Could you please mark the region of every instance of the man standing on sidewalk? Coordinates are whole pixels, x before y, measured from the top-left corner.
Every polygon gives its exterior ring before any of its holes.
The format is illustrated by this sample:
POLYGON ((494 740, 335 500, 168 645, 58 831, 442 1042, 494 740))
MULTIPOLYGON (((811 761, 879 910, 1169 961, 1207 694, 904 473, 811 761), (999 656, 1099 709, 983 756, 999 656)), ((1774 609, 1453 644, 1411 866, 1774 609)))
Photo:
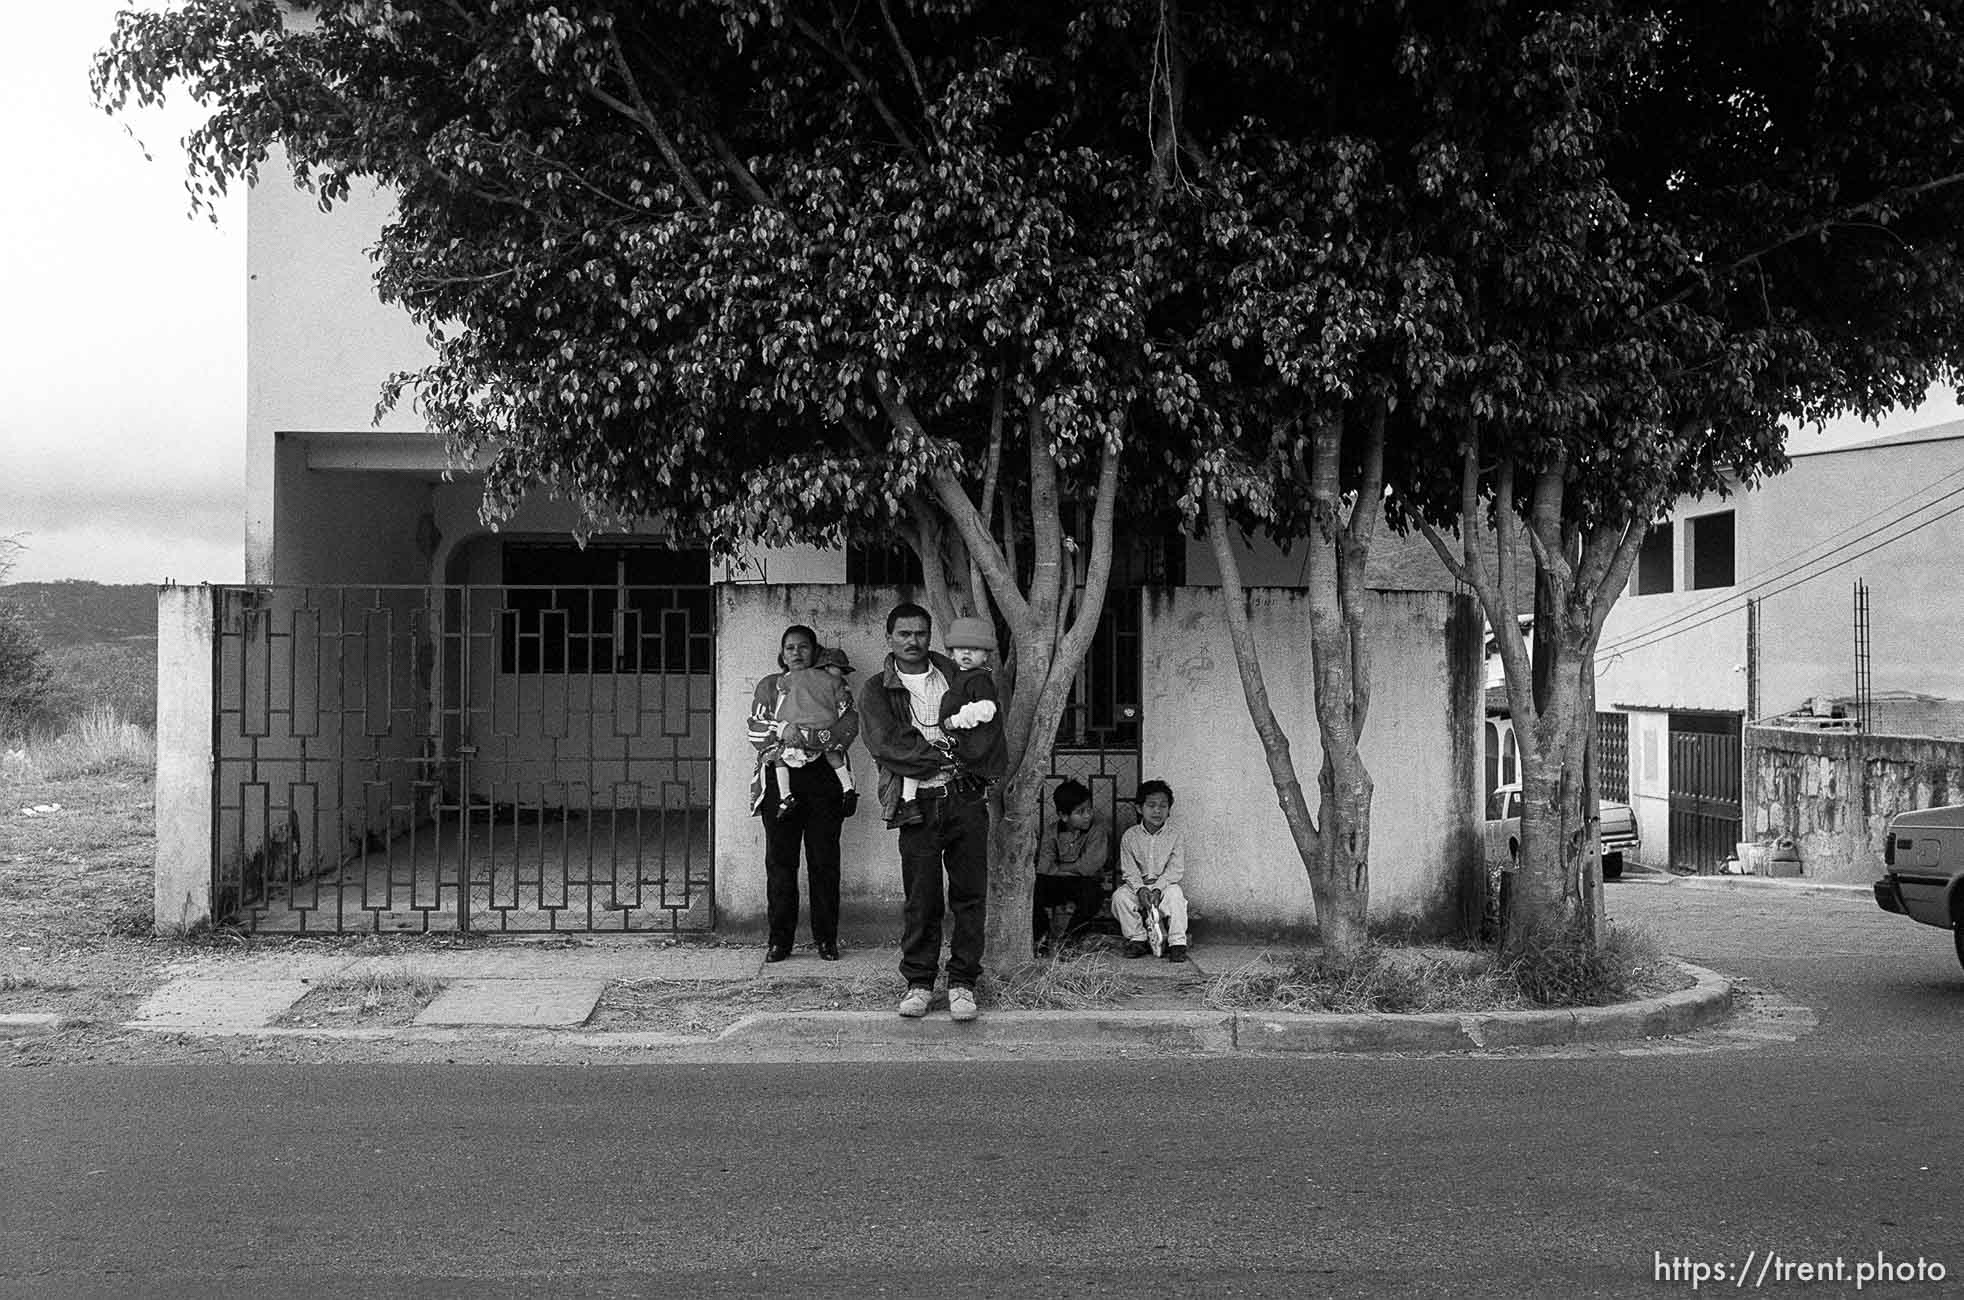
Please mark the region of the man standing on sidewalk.
MULTIPOLYGON (((862 738, 877 764, 881 807, 891 825, 900 803, 903 777, 917 781, 920 820, 898 827, 904 897, 901 973, 909 985, 898 1010, 903 1017, 920 1018, 928 1012, 939 963, 944 911, 952 921, 947 972, 950 1019, 969 1022, 978 1016, 974 990, 982 969, 989 828, 986 786, 1002 776, 1002 745, 983 745, 995 770, 964 769, 953 756, 952 745, 940 726, 942 697, 959 671, 953 661, 931 652, 932 620, 927 609, 905 602, 887 615, 886 632, 890 652, 881 671, 869 675, 860 700, 862 738)), ((1001 729, 1000 716, 980 726, 1001 729)))

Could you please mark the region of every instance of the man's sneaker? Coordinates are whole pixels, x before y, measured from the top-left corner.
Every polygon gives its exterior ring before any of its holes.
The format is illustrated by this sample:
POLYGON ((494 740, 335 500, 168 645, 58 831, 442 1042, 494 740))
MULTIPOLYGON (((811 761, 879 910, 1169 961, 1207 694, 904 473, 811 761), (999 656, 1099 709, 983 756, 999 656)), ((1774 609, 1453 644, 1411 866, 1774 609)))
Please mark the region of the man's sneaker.
POLYGON ((1129 959, 1146 957, 1150 951, 1149 945, 1144 940, 1133 940, 1127 942, 1124 956, 1129 959))
POLYGON ((1187 961, 1187 946, 1182 944, 1168 945, 1165 955, 1168 961, 1177 963, 1187 961))
POLYGON ((959 1022, 974 1021, 979 1014, 974 991, 965 987, 955 986, 950 988, 948 996, 950 1019, 959 1022))
POLYGON ((927 1015, 932 1001, 932 987, 915 985, 910 986, 899 1005, 899 1015, 906 1018, 920 1018, 927 1015))

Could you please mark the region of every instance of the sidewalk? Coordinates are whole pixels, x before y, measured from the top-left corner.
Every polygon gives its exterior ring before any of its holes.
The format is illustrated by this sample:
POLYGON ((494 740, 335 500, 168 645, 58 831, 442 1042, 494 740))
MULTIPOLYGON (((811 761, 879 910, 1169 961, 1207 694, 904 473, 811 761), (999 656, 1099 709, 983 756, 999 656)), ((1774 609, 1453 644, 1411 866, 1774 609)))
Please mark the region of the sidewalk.
POLYGON ((203 1038, 234 1037, 473 1044, 535 1051, 562 1048, 660 1052, 683 1048, 710 1048, 802 1058, 856 1051, 1007 1056, 1029 1048, 1057 1054, 1177 1053, 1192 1054, 1449 1051, 1626 1040, 1677 1034, 1718 1022, 1732 1009, 1733 987, 1716 973, 1685 966, 1696 985, 1665 996, 1604 1008, 1412 1015, 1237 1012, 1208 1008, 1204 1000, 1215 977, 1264 958, 1265 947, 1233 944, 1198 945, 1187 964, 1100 954, 1128 989, 1113 1007, 1088 1010, 1009 1010, 985 1004, 982 1019, 965 1025, 949 1021, 942 999, 923 1021, 899 1018, 896 947, 848 946, 838 962, 824 962, 802 947, 786 962, 766 964, 760 946, 669 946, 658 940, 582 937, 578 942, 509 940, 469 947, 370 954, 273 951, 205 955, 179 964, 126 1025, 128 1029, 203 1038), (295 1008, 323 987, 344 1004, 362 987, 400 987, 421 980, 423 998, 387 1023, 328 1024, 295 1008), (669 1001, 696 993, 743 1009, 709 1024, 647 1028, 618 1006, 652 989, 669 1001), (775 1009, 826 1001, 813 991, 831 989, 854 1009, 775 1009))

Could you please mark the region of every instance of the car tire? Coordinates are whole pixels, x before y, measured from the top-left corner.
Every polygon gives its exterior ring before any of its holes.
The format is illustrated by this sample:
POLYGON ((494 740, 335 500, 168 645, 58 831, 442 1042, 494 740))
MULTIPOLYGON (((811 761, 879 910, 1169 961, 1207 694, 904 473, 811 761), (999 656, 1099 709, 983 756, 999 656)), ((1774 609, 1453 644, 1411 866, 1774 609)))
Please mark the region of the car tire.
POLYGON ((1619 880, 1623 873, 1623 855, 1619 852, 1605 855, 1601 858, 1602 875, 1605 880, 1619 880))

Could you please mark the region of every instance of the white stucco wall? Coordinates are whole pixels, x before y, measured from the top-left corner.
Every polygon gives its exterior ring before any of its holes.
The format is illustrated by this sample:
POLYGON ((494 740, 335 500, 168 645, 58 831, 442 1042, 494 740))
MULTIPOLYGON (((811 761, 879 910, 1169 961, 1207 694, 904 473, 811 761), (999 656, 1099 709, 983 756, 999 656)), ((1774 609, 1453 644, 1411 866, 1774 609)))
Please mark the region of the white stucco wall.
MULTIPOLYGON (((850 680, 856 693, 885 658, 884 616, 901 599, 895 590, 825 584, 791 585, 726 584, 718 588, 719 631, 716 655, 715 731, 717 746, 714 840, 718 925, 722 930, 762 930, 766 912, 762 821, 749 815, 748 787, 754 756, 744 729, 758 681, 779 669, 775 659, 783 630, 794 623, 812 626, 823 645, 843 647, 857 671, 850 680)), ((878 779, 863 743, 854 745, 850 755, 862 800, 858 814, 845 822, 841 839, 841 904, 845 929, 897 939, 902 903, 896 833, 883 826, 874 796, 878 779)), ((801 907, 800 942, 805 937, 809 914, 801 907)))
MULTIPOLYGON (((1314 908, 1306 873, 1280 811, 1259 738, 1247 712, 1217 588, 1188 588, 1146 596, 1143 777, 1169 780, 1194 853, 1186 890, 1204 924, 1260 934, 1289 934, 1314 924, 1314 908)), ((1480 622, 1470 604, 1441 592, 1370 592, 1367 598, 1373 649, 1374 691, 1362 749, 1375 783, 1371 852, 1372 916, 1449 924, 1460 901, 1455 891, 1478 866, 1475 826, 1479 781, 1480 622)), ((1314 811, 1320 750, 1313 709, 1306 593, 1285 588, 1250 591, 1250 614, 1271 704, 1290 741, 1296 772, 1314 811)))
POLYGON ((273 555, 277 511, 275 433, 315 431, 419 430, 420 424, 405 404, 376 426, 373 415, 383 381, 392 371, 425 365, 430 355, 420 330, 399 310, 384 306, 375 295, 372 263, 366 254, 393 210, 390 199, 361 187, 331 213, 321 212, 313 195, 295 189, 287 180, 285 157, 276 153, 262 167, 263 181, 251 189, 247 202, 247 434, 246 577, 253 582, 277 580, 273 555))
POLYGON ((213 595, 208 588, 168 587, 159 589, 157 658, 158 692, 153 901, 155 923, 163 932, 179 932, 210 919, 213 833, 213 595))
POLYGON ((1950 514, 1961 502, 1940 499, 1964 485, 1964 435, 1948 426, 1916 439, 1796 457, 1789 471, 1730 499, 1680 503, 1674 532, 1676 591, 1621 597, 1606 624, 1598 661, 1598 695, 1606 706, 1746 711, 1746 597, 1760 601, 1759 713, 1764 717, 1790 711, 1816 695, 1847 695, 1853 691, 1854 639, 1851 589, 1856 579, 1866 580, 1870 591, 1872 688, 1875 692, 1908 691, 1964 699, 1964 575, 1964 513, 1950 514), (1690 518, 1720 510, 1736 512, 1735 585, 1700 591, 1683 590, 1690 518))

